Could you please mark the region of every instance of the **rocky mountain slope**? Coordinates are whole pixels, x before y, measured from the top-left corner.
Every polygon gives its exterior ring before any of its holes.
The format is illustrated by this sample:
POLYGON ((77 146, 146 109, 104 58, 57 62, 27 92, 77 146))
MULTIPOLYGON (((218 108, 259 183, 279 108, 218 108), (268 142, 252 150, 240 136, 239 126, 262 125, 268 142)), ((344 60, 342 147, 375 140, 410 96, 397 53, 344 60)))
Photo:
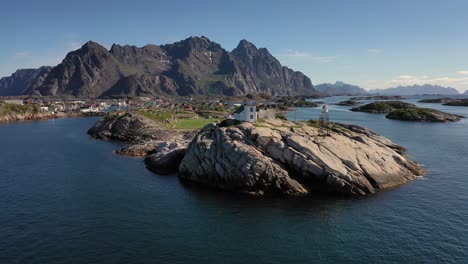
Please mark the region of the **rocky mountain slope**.
POLYGON ((456 89, 449 87, 444 87, 436 85, 425 84, 425 85, 402 86, 392 88, 382 89, 375 89, 368 91, 371 93, 385 94, 398 95, 413 95, 432 94, 453 95, 457 95, 460 93, 456 89))
POLYGON ((366 90, 358 86, 349 84, 342 82, 338 81, 333 84, 331 83, 326 83, 320 84, 315 86, 316 90, 321 93, 332 96, 343 96, 347 95, 350 96, 363 95, 367 95, 368 93, 366 90))
POLYGON ((18 70, 9 77, 5 77, 0 79, 0 96, 12 96, 24 94, 29 92, 35 89, 41 85, 47 76, 51 69, 51 67, 44 66, 37 69, 22 69, 18 70))
POLYGON ((263 93, 274 95, 314 95, 318 94, 309 78, 300 72, 294 71, 284 66, 264 48, 259 48, 245 40, 240 41, 239 45, 231 52, 224 49, 218 44, 205 37, 191 37, 182 41, 165 45, 149 45, 142 47, 113 45, 110 51, 96 42, 88 42, 79 49, 69 53, 59 65, 53 68, 43 82, 38 83, 33 82, 34 89, 30 93, 46 96, 105 97, 125 96, 186 95, 241 95, 263 93))

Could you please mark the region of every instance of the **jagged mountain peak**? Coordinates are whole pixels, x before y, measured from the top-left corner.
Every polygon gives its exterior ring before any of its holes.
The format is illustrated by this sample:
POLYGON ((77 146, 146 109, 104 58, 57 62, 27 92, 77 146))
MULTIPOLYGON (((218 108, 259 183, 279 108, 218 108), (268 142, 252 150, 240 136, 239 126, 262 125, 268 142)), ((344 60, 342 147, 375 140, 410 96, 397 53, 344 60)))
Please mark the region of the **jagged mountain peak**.
POLYGON ((258 52, 258 50, 256 46, 252 43, 244 39, 242 40, 241 40, 237 46, 232 52, 235 55, 239 57, 252 56, 256 53, 258 52))
POLYGON ((245 39, 242 39, 237 46, 236 49, 250 49, 257 50, 257 47, 252 43, 245 39))
POLYGON ((66 58, 70 58, 72 56, 81 56, 85 54, 97 54, 101 55, 102 54, 106 54, 109 52, 105 47, 98 43, 93 41, 89 41, 84 44, 78 49, 74 51, 69 52, 66 56, 66 58))
POLYGON ((87 41, 81 48, 82 49, 93 49, 106 50, 107 52, 107 49, 102 45, 96 42, 89 40, 91 41, 87 41))
POLYGON ((119 96, 200 95, 244 95, 250 93, 268 93, 274 95, 313 95, 318 94, 308 77, 301 73, 292 70, 283 65, 263 47, 259 49, 253 44, 244 39, 240 41, 238 47, 231 52, 225 50, 217 43, 204 36, 193 36, 171 44, 161 45, 148 45, 141 47, 115 44, 108 50, 97 42, 89 41, 80 48, 67 54, 63 62, 53 68, 39 87, 33 89, 32 93, 48 96, 103 97, 119 96))

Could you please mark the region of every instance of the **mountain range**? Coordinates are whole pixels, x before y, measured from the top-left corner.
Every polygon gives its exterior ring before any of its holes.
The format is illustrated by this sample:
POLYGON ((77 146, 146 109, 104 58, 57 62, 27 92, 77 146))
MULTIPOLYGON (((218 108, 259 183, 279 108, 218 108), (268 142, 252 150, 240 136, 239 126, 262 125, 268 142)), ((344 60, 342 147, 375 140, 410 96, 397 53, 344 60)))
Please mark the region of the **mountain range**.
POLYGON ((464 95, 468 95, 468 90, 467 90, 462 94, 464 95))
POLYGON ((429 94, 452 95, 457 95, 460 93, 456 89, 449 87, 444 87, 436 85, 425 84, 425 85, 400 86, 392 88, 382 89, 377 89, 369 90, 369 93, 383 94, 390 95, 418 95, 429 94))
POLYGON ((172 96, 207 95, 242 95, 260 93, 267 93, 273 95, 300 95, 309 96, 318 94, 309 78, 302 73, 284 66, 265 48, 259 48, 246 40, 241 40, 235 50, 227 51, 218 44, 203 36, 189 38, 172 44, 160 45, 147 45, 143 47, 114 45, 108 50, 100 44, 90 41, 77 50, 68 53, 61 63, 53 68, 43 67, 33 70, 19 70, 11 76, 0 79, 0 95, 12 95, 29 94, 45 96, 61 96, 99 98, 130 96, 157 96, 161 95, 172 96))
POLYGON ((317 85, 315 85, 315 89, 319 92, 328 95, 333 96, 350 95, 348 96, 363 95, 367 95, 368 93, 366 90, 358 86, 349 84, 339 81, 338 81, 333 84, 331 83, 325 83, 317 85))

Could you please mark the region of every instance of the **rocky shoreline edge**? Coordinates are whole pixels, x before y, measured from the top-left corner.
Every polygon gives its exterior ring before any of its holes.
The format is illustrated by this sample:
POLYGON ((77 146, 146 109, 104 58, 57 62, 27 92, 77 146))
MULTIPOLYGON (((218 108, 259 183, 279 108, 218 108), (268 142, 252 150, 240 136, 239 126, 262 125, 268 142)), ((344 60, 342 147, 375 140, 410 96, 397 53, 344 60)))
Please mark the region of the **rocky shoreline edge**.
POLYGON ((124 141, 129 145, 115 152, 119 154, 144 157, 148 169, 160 175, 177 174, 180 179, 223 190, 244 193, 257 196, 274 195, 293 197, 302 197, 316 192, 351 195, 367 195, 398 186, 424 174, 424 170, 420 164, 409 159, 404 148, 366 128, 353 125, 333 124, 331 136, 320 137, 316 122, 293 122, 275 119, 266 119, 256 123, 242 123, 230 120, 208 125, 198 131, 168 131, 160 123, 135 113, 124 113, 106 116, 87 131, 92 136, 99 139, 124 141))

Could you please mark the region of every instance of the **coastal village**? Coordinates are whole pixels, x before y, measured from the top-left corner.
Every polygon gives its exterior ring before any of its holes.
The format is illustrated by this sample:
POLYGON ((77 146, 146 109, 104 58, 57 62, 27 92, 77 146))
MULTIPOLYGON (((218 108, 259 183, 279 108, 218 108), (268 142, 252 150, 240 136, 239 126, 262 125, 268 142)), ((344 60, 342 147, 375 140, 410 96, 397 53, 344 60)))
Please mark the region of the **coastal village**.
POLYGON ((173 120, 199 120, 193 122, 198 123, 202 126, 210 122, 225 119, 235 119, 241 121, 255 122, 258 119, 268 118, 272 119, 276 118, 285 119, 285 115, 296 106, 308 105, 309 106, 317 106, 316 103, 305 101, 304 98, 289 98, 285 97, 277 98, 256 100, 247 98, 237 98, 240 100, 224 100, 209 98, 198 99, 192 98, 157 98, 140 97, 129 99, 71 99, 73 100, 59 99, 5 98, 0 98, 0 103, 13 106, 32 107, 35 111, 49 115, 52 119, 54 116, 61 117, 72 115, 104 114, 116 111, 137 111, 155 117, 159 120, 169 123, 173 120))

